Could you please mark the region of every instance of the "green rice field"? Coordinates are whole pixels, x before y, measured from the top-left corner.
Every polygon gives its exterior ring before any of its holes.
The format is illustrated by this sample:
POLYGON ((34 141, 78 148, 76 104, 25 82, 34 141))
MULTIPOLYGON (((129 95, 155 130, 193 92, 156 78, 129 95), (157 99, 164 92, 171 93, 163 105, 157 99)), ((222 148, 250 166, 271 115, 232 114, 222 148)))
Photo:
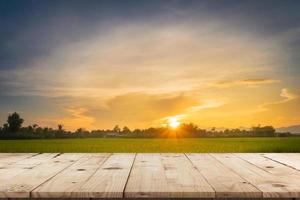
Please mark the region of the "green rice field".
POLYGON ((62 152, 60 153, 67 152, 143 152, 147 153, 156 152, 222 152, 300 152, 300 137, 271 137, 267 138, 199 138, 177 139, 129 139, 113 138, 107 139, 103 138, 87 139, 59 139, 37 140, 0 140, 0 152, 62 152))

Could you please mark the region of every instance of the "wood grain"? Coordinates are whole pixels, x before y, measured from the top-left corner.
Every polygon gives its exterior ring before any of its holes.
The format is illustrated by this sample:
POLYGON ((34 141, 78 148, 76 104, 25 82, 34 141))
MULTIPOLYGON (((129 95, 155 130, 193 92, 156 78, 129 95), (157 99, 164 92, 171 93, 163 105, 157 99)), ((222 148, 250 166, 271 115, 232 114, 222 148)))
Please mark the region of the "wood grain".
POLYGON ((208 154, 186 154, 189 158, 214 189, 216 192, 216 197, 221 198, 257 198, 262 197, 262 192, 256 188, 250 183, 239 175, 228 168, 216 159, 208 154))
POLYGON ((158 154, 132 154, 128 153, 106 154, 99 153, 75 154, 71 153, 63 154, 56 153, 28 154, 0 153, 0 198, 15 199, 22 198, 65 199, 104 198, 108 199, 121 198, 129 198, 133 199, 144 198, 152 199, 159 198, 167 199, 172 198, 180 199, 185 198, 211 198, 224 199, 229 198, 258 199, 262 197, 266 199, 280 199, 285 198, 300 199, 300 173, 299 168, 300 154, 296 153, 281 154, 273 153, 243 154, 193 154, 168 153, 158 154))
POLYGON ((0 167, 0 185, 6 183, 6 181, 7 181, 13 178, 17 175, 23 172, 33 169, 44 162, 45 162, 53 158, 57 155, 59 155, 56 153, 53 153, 49 154, 38 154, 33 156, 30 154, 27 155, 29 156, 23 156, 22 160, 18 158, 19 161, 16 161, 15 157, 13 160, 14 160, 13 163, 10 162, 0 167))
POLYGON ((124 189, 128 179, 135 156, 135 154, 123 154, 112 154, 101 166, 93 175, 80 189, 82 193, 82 197, 91 198, 122 198, 124 189))
POLYGON ((29 158, 35 155, 38 155, 35 153, 1 153, 0 156, 0 167, 2 167, 6 165, 10 165, 15 163, 16 162, 24 159, 29 158))
POLYGON ((233 154, 214 154, 212 155, 226 166, 244 178, 261 191, 263 192, 263 198, 300 198, 300 189, 299 185, 290 184, 290 180, 285 178, 286 177, 277 176, 262 169, 260 167, 246 161, 233 154))
POLYGON ((26 170, 18 174, 11 179, 0 183, 0 198, 30 198, 30 192, 43 183, 49 179, 53 177, 58 173, 79 159, 79 158, 84 155, 80 154, 61 154, 31 169, 26 170))
POLYGON ((260 154, 263 156, 290 167, 295 169, 299 171, 300 171, 300 154, 298 153, 279 153, 281 154, 275 153, 267 153, 263 154, 260 154))
POLYGON ((41 185, 32 192, 31 191, 31 196, 37 198, 79 198, 83 196, 80 189, 83 184, 90 178, 109 156, 111 154, 87 154, 79 160, 74 164, 51 179, 41 185))
POLYGON ((136 198, 146 197, 149 198, 183 198, 187 197, 190 198, 194 197, 212 198, 216 196, 212 188, 203 177, 193 166, 184 154, 138 154, 135 162, 125 190, 125 197, 136 198))

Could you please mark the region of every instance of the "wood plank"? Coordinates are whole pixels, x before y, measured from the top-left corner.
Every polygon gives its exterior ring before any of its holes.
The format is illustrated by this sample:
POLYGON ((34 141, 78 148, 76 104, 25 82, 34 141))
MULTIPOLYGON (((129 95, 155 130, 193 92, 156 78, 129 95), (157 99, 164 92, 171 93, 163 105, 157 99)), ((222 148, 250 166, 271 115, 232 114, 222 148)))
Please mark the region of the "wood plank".
POLYGON ((79 198, 83 196, 81 190, 80 192, 80 187, 90 178, 109 156, 111 154, 106 154, 87 154, 71 166, 57 175, 53 178, 46 182, 41 185, 32 192, 31 193, 31 197, 38 198, 79 198))
POLYGON ((237 156, 251 163, 268 172, 278 176, 285 176, 288 180, 294 179, 298 180, 298 183, 300 187, 300 172, 294 169, 284 165, 278 162, 276 162, 268 158, 264 157, 260 154, 248 153, 245 153, 241 154, 234 154, 237 156))
POLYGON ((211 198, 215 197, 215 193, 213 189, 202 176, 194 167, 184 154, 137 154, 137 156, 125 190, 125 198, 142 198, 182 198, 186 197, 191 198, 211 198))
POLYGON ((30 192, 40 185, 60 172, 72 164, 80 158, 83 154, 62 154, 53 158, 48 161, 41 164, 34 168, 25 171, 15 176, 11 179, 4 182, 0 182, 0 198, 30 198, 30 192))
POLYGON ((269 173, 273 174, 277 177, 281 177, 288 182, 288 189, 293 192, 297 192, 300 193, 300 172, 296 170, 282 164, 274 161, 268 158, 266 158, 259 154, 247 153, 243 153, 245 154, 235 154, 235 155, 248 162, 264 170, 269 173))
POLYGON ((27 153, 0 153, 0 161, 1 163, 1 159, 9 157, 19 155, 23 155, 27 153))
POLYGON ((6 181, 11 179, 15 176, 30 169, 32 169, 44 162, 48 161, 49 160, 57 155, 57 153, 52 153, 48 154, 44 153, 46 154, 39 154, 23 159, 20 160, 16 162, 7 164, 0 167, 0 183, 6 182, 6 181))
POLYGON ((44 153, 42 154, 37 154, 33 156, 23 159, 14 163, 13 166, 18 167, 26 167, 28 168, 36 166, 41 164, 45 162, 58 156, 60 154, 58 153, 44 153))
POLYGON ((206 179, 216 192, 216 197, 219 198, 262 198, 262 192, 260 191, 245 179, 240 176, 225 166, 209 154, 187 154, 188 157, 201 173, 206 179))
POLYGON ((137 154, 135 159, 135 154, 114 154, 110 157, 106 154, 16 154, 6 153, 0 155, 0 198, 74 198, 120 198, 124 197, 131 198, 212 198, 244 198, 251 199, 263 197, 268 198, 300 198, 300 172, 297 168, 300 155, 296 153, 278 154, 273 153, 247 154, 172 154, 137 154))
POLYGON ((292 153, 265 153, 260 155, 264 155, 263 156, 278 162, 295 169, 299 171, 300 171, 300 154, 292 153))
POLYGON ((240 158, 233 154, 212 154, 212 156, 216 158, 226 166, 244 178, 261 191, 263 192, 263 198, 300 198, 300 189, 299 185, 295 185, 292 180, 291 184, 290 180, 283 177, 272 174, 244 160, 240 158))
POLYGON ((103 164, 89 180, 80 188, 80 192, 82 192, 82 197, 89 198, 122 198, 124 189, 135 157, 135 154, 130 154, 119 153, 115 154, 112 154, 103 164))
POLYGON ((37 153, 0 153, 0 167, 4 167, 3 166, 8 164, 12 164, 18 161, 31 157, 35 155, 37 155, 37 153))

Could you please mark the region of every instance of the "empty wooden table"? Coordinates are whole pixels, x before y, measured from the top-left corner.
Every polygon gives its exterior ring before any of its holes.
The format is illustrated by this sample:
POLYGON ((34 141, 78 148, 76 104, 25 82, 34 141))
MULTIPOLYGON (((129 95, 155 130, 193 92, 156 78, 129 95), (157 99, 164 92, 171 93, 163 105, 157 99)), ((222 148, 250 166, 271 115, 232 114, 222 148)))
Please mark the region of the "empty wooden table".
POLYGON ((108 199, 120 198, 137 199, 146 198, 150 199, 181 198, 202 198, 206 199, 221 198, 235 198, 262 199, 285 198, 289 199, 300 198, 300 153, 248 153, 230 154, 166 153, 113 153, 63 153, 45 153, 41 154, 31 153, 0 153, 0 198, 4 199, 13 198, 85 198, 108 199))

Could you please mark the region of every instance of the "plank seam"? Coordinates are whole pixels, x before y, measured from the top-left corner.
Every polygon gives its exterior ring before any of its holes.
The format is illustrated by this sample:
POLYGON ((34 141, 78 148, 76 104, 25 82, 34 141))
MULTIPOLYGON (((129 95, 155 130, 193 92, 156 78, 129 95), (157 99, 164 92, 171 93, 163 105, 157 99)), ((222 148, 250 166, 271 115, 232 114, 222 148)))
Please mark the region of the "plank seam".
POLYGON ((300 170, 299 170, 296 168, 287 164, 274 159, 264 155, 261 155, 261 156, 271 160, 278 163, 293 169, 297 171, 300 171, 300 170))
MULTIPOLYGON (((235 174, 239 176, 239 177, 247 182, 255 188, 261 193, 261 198, 263 198, 263 191, 261 191, 258 187, 253 184, 248 180, 242 176, 232 169, 223 164, 223 163, 210 153, 209 155, 223 166, 228 169, 235 174)), ((231 155, 233 155, 232 153, 231 155)))
POLYGON ((186 154, 187 153, 183 153, 184 155, 189 161, 192 165, 194 169, 196 169, 199 173, 204 179, 211 188, 213 189, 214 193, 214 198, 217 198, 217 193, 215 189, 209 182, 207 179, 201 172, 195 164, 194 166, 194 164, 186 154))
POLYGON ((20 160, 23 160, 29 158, 35 157, 36 156, 41 154, 43 153, 36 153, 32 155, 23 159, 20 160))
MULTIPOLYGON (((29 192, 29 197, 30 199, 34 197, 32 197, 32 192, 43 184, 50 180, 51 179, 56 176, 63 171, 73 165, 78 162, 79 159, 80 160, 84 155, 83 153, 81 157, 79 157, 77 161, 72 163, 61 170, 57 172, 57 173, 50 177, 46 180, 38 185, 29 192)), ((61 155, 63 154, 59 154, 59 156, 61 155)))
POLYGON ((7 163, 4 165, 12 165, 16 163, 24 160, 27 159, 34 157, 40 154, 41 153, 34 153, 33 155, 29 155, 23 158, 22 159, 7 163))
POLYGON ((122 194, 122 198, 125 198, 125 193, 128 182, 133 168, 137 155, 137 154, 136 152, 131 166, 129 173, 128 174, 128 175, 124 188, 122 194))
POLYGON ((233 154, 234 156, 252 165, 268 173, 272 175, 275 175, 270 172, 261 167, 256 165, 245 159, 235 154, 233 154))
MULTIPOLYGON (((98 168, 91 174, 85 182, 85 183, 82 183, 78 190, 80 191, 82 188, 84 184, 90 180, 101 167, 107 160, 111 157, 112 153, 109 153, 106 158, 102 161, 98 168)), ((91 197, 90 199, 92 199, 91 197)))
MULTIPOLYGON (((29 159, 36 156, 43 154, 44 153, 39 153, 35 154, 31 156, 25 158, 15 162, 12 164, 7 164, 7 166, 10 166, 26 159, 29 159)), ((20 174, 24 172, 26 172, 32 170, 32 169, 27 169, 23 171, 16 174, 11 177, 11 179, 15 178, 16 177, 20 174)), ((33 169, 39 166, 43 164, 43 162, 39 162, 41 163, 36 164, 32 167, 33 169)), ((51 158, 50 158, 45 161, 44 162, 50 161, 48 160, 55 158, 53 157, 51 158)))

